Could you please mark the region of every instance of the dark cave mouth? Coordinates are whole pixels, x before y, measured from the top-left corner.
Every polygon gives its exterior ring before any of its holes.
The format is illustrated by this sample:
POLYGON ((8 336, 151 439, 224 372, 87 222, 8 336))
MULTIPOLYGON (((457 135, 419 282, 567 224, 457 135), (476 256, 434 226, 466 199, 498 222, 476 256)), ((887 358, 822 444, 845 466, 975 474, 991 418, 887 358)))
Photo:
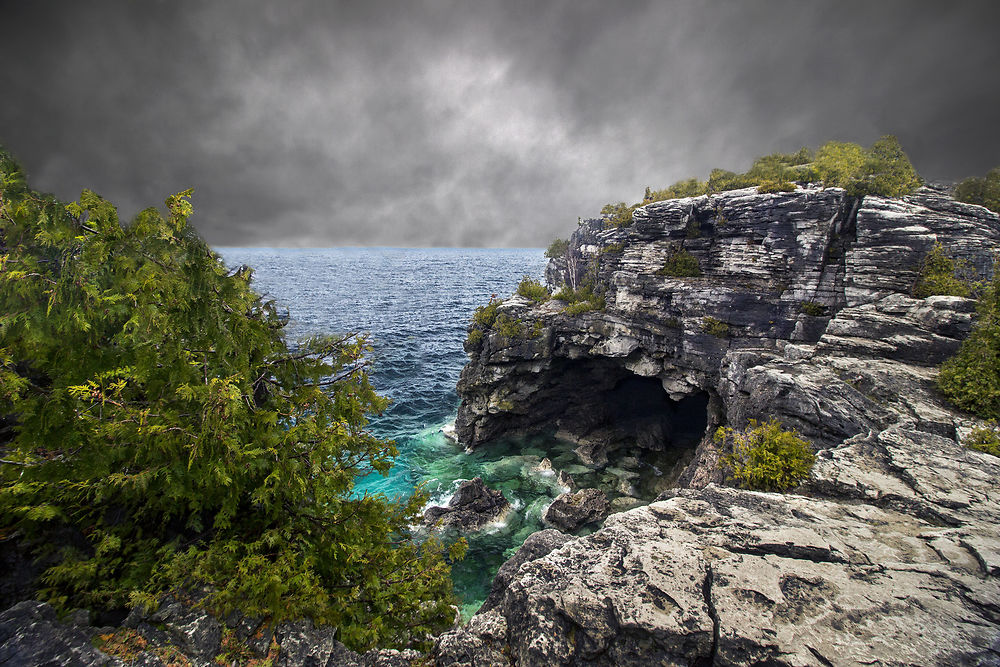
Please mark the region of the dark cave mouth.
POLYGON ((679 400, 670 399, 659 378, 636 375, 619 363, 603 360, 569 361, 555 376, 561 380, 551 387, 553 399, 562 402, 563 408, 555 420, 558 427, 555 437, 575 443, 574 453, 579 463, 595 471, 612 470, 639 463, 639 469, 655 471, 655 478, 636 494, 647 498, 666 484, 674 484, 693 457, 709 426, 709 392, 697 391, 679 400))

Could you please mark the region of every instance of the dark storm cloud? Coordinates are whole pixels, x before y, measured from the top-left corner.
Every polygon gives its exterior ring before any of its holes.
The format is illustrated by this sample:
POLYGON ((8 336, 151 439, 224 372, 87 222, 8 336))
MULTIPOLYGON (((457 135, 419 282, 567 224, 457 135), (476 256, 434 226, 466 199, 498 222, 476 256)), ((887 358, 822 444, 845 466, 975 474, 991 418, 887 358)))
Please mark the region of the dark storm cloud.
POLYGON ((924 176, 951 179, 981 173, 1000 162, 996 26, 1000 2, 460 2, 40 2, 0 4, 0 140, 24 162, 35 185, 69 199, 88 186, 116 202, 126 217, 180 189, 195 186, 196 224, 211 242, 222 244, 540 245, 571 230, 577 216, 592 216, 605 201, 638 199, 645 185, 660 187, 691 174, 704 177, 713 166, 744 169, 755 155, 838 139, 869 143, 884 133, 897 134, 924 176))

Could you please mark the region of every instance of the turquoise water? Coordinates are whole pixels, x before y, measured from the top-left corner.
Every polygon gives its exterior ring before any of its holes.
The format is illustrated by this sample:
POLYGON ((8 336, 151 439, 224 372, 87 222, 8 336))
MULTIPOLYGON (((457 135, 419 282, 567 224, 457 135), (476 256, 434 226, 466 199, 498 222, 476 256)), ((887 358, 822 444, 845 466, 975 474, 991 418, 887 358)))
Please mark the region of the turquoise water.
MULTIPOLYGON (((541 513, 560 491, 552 472, 539 469, 541 459, 548 456, 557 469, 572 473, 579 487, 601 487, 613 498, 620 480, 607 472, 591 470, 579 464, 571 444, 541 437, 498 443, 468 454, 441 431, 455 419, 459 400, 454 386, 467 359, 462 347, 469 318, 476 307, 488 302, 492 295, 505 296, 513 292, 524 274, 541 280, 546 262, 541 249, 405 249, 383 248, 289 249, 219 248, 228 266, 249 265, 255 269, 254 288, 288 308, 291 318, 287 331, 291 339, 308 335, 364 331, 372 333, 375 361, 371 376, 379 392, 393 401, 384 415, 373 420, 371 429, 379 436, 395 440, 400 453, 390 474, 362 479, 357 490, 396 496, 409 494, 418 483, 431 490, 433 504, 444 504, 460 482, 480 475, 489 487, 501 489, 513 507, 504 520, 468 537, 470 549, 465 559, 453 567, 453 578, 465 618, 476 612, 497 569, 531 533, 541 528, 541 513)), ((647 481, 657 482, 648 475, 660 469, 648 465, 643 468, 647 481)), ((644 498, 656 494, 654 488, 643 493, 644 498)))
POLYGON ((468 616, 485 596, 492 576, 508 554, 538 527, 539 510, 559 492, 552 478, 530 471, 542 456, 517 451, 524 442, 469 455, 443 434, 441 429, 454 421, 459 400, 454 386, 467 359, 462 347, 470 314, 494 295, 505 296, 513 292, 524 274, 541 280, 546 262, 541 249, 430 249, 362 248, 305 249, 217 248, 228 265, 248 264, 255 270, 254 287, 288 308, 291 318, 287 331, 289 338, 353 331, 371 331, 376 359, 371 376, 379 393, 393 401, 384 415, 373 420, 372 430, 380 436, 395 440, 400 453, 388 477, 374 476, 361 481, 358 489, 394 496, 410 493, 417 484, 425 483, 438 503, 444 503, 460 481, 480 475, 490 484, 502 488, 515 509, 505 522, 471 538, 469 556, 454 568, 455 586, 468 616))

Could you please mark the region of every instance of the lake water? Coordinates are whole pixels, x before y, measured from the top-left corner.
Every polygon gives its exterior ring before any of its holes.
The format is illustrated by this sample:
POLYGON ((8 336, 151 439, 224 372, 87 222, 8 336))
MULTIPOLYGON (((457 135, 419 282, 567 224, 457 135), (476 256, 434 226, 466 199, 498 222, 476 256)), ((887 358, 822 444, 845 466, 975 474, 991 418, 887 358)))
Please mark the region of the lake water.
POLYGON ((540 525, 540 514, 559 491, 551 476, 535 469, 542 456, 551 455, 557 446, 553 442, 519 441, 468 454, 443 435, 441 428, 454 421, 459 400, 454 386, 467 359, 462 347, 469 319, 475 307, 487 303, 493 294, 503 297, 513 292, 524 275, 541 280, 546 262, 541 249, 413 249, 373 248, 293 249, 217 248, 229 267, 246 264, 255 270, 254 285, 258 292, 272 297, 290 310, 289 338, 356 331, 372 332, 375 362, 371 375, 376 388, 393 402, 384 415, 373 420, 372 429, 379 436, 395 440, 400 453, 390 474, 363 479, 358 489, 394 496, 410 493, 417 484, 426 484, 435 502, 443 504, 460 481, 481 475, 489 486, 501 489, 514 507, 505 520, 470 538, 469 555, 452 570, 465 617, 477 610, 499 565, 540 525))

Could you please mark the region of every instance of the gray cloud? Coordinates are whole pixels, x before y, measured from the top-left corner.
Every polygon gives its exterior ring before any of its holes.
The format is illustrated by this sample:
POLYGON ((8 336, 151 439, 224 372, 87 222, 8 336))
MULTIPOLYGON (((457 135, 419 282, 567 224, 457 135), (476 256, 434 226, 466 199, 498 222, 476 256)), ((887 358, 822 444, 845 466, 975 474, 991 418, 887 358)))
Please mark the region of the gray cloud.
POLYGON ((232 245, 543 245, 612 200, 637 200, 646 184, 657 188, 689 175, 705 176, 712 167, 745 168, 756 155, 839 139, 869 143, 884 133, 896 133, 925 177, 954 179, 983 172, 1000 162, 996 25, 1000 8, 996 2, 620 2, 281 2, 46 2, 0 4, 0 140, 23 161, 36 186, 72 199, 86 186, 116 202, 125 217, 179 189, 195 186, 196 225, 211 242, 232 245))

